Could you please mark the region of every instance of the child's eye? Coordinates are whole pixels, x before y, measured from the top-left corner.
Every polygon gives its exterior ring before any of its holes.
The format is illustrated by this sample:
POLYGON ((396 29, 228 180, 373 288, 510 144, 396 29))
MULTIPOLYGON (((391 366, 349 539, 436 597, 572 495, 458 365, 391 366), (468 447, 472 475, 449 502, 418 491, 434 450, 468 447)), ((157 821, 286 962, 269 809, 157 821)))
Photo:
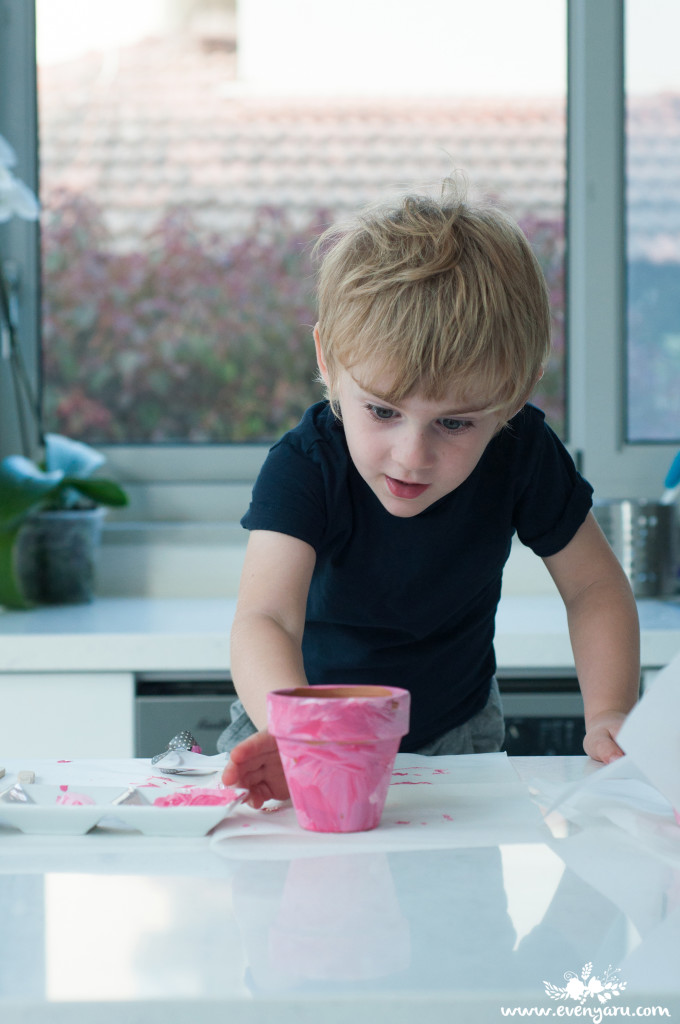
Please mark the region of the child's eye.
POLYGON ((383 421, 391 420, 396 414, 395 410, 368 403, 367 407, 366 407, 374 418, 383 421))
POLYGON ((451 433, 461 433, 473 426, 472 422, 453 418, 443 418, 439 421, 445 430, 451 433))

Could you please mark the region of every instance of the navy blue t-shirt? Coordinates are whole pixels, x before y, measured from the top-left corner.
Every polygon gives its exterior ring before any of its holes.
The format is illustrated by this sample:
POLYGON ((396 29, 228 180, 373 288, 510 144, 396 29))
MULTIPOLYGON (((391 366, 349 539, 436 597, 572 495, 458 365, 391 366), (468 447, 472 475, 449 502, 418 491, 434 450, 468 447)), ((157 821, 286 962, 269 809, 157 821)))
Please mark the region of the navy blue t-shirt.
POLYGON ((255 483, 251 505, 241 522, 248 530, 273 530, 307 541, 318 555, 308 597, 303 644, 304 667, 310 684, 377 684, 401 686, 412 692, 410 731, 400 749, 411 752, 470 718, 485 705, 496 665, 493 644, 495 614, 501 591, 502 574, 514 533, 539 556, 551 556, 566 546, 583 522, 592 503, 592 487, 577 473, 573 461, 538 409, 527 404, 489 444, 473 472, 460 486, 413 518, 391 516, 357 472, 347 450, 343 428, 325 401, 308 408, 299 425, 273 446, 255 483))

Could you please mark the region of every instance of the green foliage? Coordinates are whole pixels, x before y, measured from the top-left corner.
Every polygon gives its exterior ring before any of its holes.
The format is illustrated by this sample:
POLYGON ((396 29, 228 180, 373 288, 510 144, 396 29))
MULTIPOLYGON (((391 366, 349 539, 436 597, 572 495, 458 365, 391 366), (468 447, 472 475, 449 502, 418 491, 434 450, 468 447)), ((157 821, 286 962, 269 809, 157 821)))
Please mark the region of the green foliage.
POLYGON ((0 463, 0 528, 12 528, 20 523, 29 511, 48 503, 52 495, 62 483, 64 478, 63 472, 45 473, 23 456, 9 456, 0 463))
POLYGON ((90 507, 99 504, 122 507, 128 503, 127 495, 117 483, 106 479, 92 478, 90 474, 104 462, 103 457, 88 446, 59 435, 47 434, 45 438, 45 464, 43 468, 23 456, 8 456, 0 462, 0 603, 10 607, 29 607, 17 579, 15 560, 15 545, 20 528, 31 514, 43 510, 66 509, 85 506, 90 507))
POLYGON ((48 199, 44 232, 44 354, 46 421, 91 443, 116 442, 218 442, 274 439, 295 423, 306 406, 319 397, 311 332, 315 320, 310 246, 323 225, 317 222, 297 230, 279 209, 259 210, 248 236, 227 245, 217 235, 200 231, 186 210, 170 210, 148 236, 143 252, 116 253, 96 207, 85 198, 62 192, 48 199))
POLYGON ((565 381, 566 367, 565 306, 566 299, 565 286, 565 244, 564 225, 561 220, 550 220, 529 216, 520 221, 520 225, 531 243, 547 282, 552 314, 552 349, 550 361, 532 399, 544 412, 553 429, 563 438, 566 433, 566 386, 565 381))
POLYGON ((0 462, 0 528, 12 528, 19 525, 29 513, 38 509, 66 509, 76 507, 85 497, 87 506, 102 504, 110 506, 125 506, 128 502, 126 494, 118 484, 109 480, 91 478, 91 474, 104 462, 104 457, 88 446, 59 435, 47 434, 45 438, 45 462, 43 467, 20 455, 8 456, 0 462))
MULTIPOLYGON (((316 316, 310 246, 332 217, 321 211, 300 228, 280 207, 259 209, 246 236, 231 239, 200 229, 187 209, 172 209, 164 215, 138 252, 117 252, 97 206, 83 196, 60 190, 46 198, 43 229, 44 363, 46 421, 56 429, 92 443, 223 442, 271 441, 296 424, 305 408, 320 397, 311 332, 316 316)), ((563 363, 564 345, 563 232, 561 223, 528 219, 523 224, 546 273, 554 307, 554 362, 544 377, 538 400, 558 430, 563 421, 563 363)))

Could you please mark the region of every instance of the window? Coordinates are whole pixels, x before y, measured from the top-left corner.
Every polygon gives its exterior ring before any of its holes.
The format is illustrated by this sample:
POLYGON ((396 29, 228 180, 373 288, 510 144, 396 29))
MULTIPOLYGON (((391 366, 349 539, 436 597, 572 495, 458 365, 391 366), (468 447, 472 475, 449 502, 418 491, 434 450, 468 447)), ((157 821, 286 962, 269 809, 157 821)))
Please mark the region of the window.
POLYGON ((680 32, 680 8, 667 0, 628 0, 626 7, 626 173, 627 277, 627 440, 633 442, 656 441, 680 441, 680 306, 677 299, 680 286, 680 191, 678 187, 678 167, 680 163, 680 73, 675 42, 680 32))
POLYGON ((315 303, 309 248, 324 226, 336 217, 397 187, 437 182, 454 169, 463 170, 475 185, 498 196, 521 220, 546 270, 554 300, 555 359, 542 387, 548 413, 560 430, 564 420, 563 355, 564 350, 563 237, 565 182, 566 15, 562 4, 519 0, 512 7, 490 0, 475 5, 425 0, 414 25, 411 4, 386 0, 331 0, 322 6, 305 0, 247 0, 182 6, 168 0, 143 7, 129 1, 101 6, 79 0, 37 0, 38 96, 43 214, 43 349, 45 418, 49 427, 96 444, 271 441, 297 422, 305 408, 319 397, 311 335, 315 303))
MULTIPOLYGON (((51 426, 102 444, 113 467, 133 482, 135 518, 237 518, 268 442, 317 397, 308 333, 314 317, 305 245, 324 218, 383 194, 386 187, 440 178, 452 165, 464 168, 474 183, 497 193, 525 226, 545 264, 554 295, 556 360, 539 401, 582 459, 583 468, 602 496, 657 494, 673 450, 663 445, 627 445, 624 429, 623 103, 622 92, 623 15, 620 0, 569 0, 568 362, 563 362, 565 3, 469 4, 422 0, 415 26, 408 5, 391 3, 389 18, 379 19, 381 42, 348 52, 351 40, 368 40, 371 5, 344 0, 344 17, 360 17, 365 35, 349 35, 341 60, 329 57, 328 39, 343 41, 343 22, 318 22, 331 7, 296 0, 304 15, 286 19, 282 0, 239 0, 238 17, 228 3, 175 3, 167 6, 165 36, 140 16, 155 16, 164 4, 137 5, 132 19, 123 0, 105 9, 122 13, 129 32, 107 58, 72 52, 68 60, 41 57, 41 183, 44 200, 45 413, 51 426), (154 98, 152 69, 166 85, 168 51, 175 81, 188 82, 189 64, 201 79, 200 93, 154 98), (161 109, 188 107, 184 122, 166 120, 161 150, 157 139, 161 109), (475 64, 462 81, 455 77, 466 51, 475 53, 475 64), (242 283, 240 308, 223 286, 231 267, 230 287, 242 283), (73 115, 68 129, 56 105, 59 92, 73 115), (116 285, 96 299, 97 274, 116 285), (264 349, 254 308, 271 331, 264 349), (378 87, 367 78, 384 52, 378 87), (153 340, 153 355, 136 341, 146 332, 153 340), (230 114, 224 121, 218 132, 214 103, 230 114), (454 25, 443 31, 443 9, 455 13, 454 25), (131 72, 148 74, 130 94, 131 72), (85 248, 64 259, 74 237, 85 248), (240 329, 235 360, 225 353, 240 329), (565 379, 568 383, 568 424, 565 428, 565 379), (297 26, 292 38, 285 35, 286 21, 297 26), (74 348, 68 335, 81 337, 83 348, 74 348), (301 34, 303 23, 313 34, 312 44, 301 34), (142 259, 139 238, 150 239, 142 259), (270 361, 276 351, 286 366, 270 361)), ((17 74, 27 80, 33 34, 29 4, 0 0, 7 23, 0 72, 12 83, 13 111, 0 106, 0 126, 24 160, 22 177, 34 159, 36 128, 22 113, 32 110, 29 83, 24 80, 18 104, 17 74)), ((30 299, 36 281, 30 253, 22 263, 22 332, 31 357, 30 299)), ((82 28, 96 6, 82 2, 75 25, 82 28)), ((39 21, 53 5, 37 0, 39 21)))
MULTIPOLYGON (((603 0, 595 5, 587 0, 569 0, 568 163, 568 258, 567 262, 569 359, 568 387, 569 407, 569 443, 580 456, 582 468, 601 498, 629 497, 659 498, 674 449, 669 444, 629 444, 626 436, 625 315, 626 309, 623 51, 624 47, 624 5, 618 0, 603 0)), ((671 5, 663 4, 654 28, 661 36, 667 29, 671 5)), ((630 391, 647 386, 645 381, 631 380, 630 391)))

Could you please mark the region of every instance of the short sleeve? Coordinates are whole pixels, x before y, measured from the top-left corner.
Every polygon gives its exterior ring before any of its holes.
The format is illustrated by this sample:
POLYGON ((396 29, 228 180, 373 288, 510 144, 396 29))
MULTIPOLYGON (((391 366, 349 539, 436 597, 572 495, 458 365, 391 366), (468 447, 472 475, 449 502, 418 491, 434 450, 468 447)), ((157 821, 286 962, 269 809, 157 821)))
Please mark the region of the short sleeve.
POLYGON ((558 437, 544 421, 541 413, 532 409, 540 418, 529 433, 523 453, 524 460, 523 485, 515 506, 515 526, 519 539, 541 557, 547 557, 560 551, 570 542, 584 521, 592 505, 592 487, 578 472, 570 455, 558 437))
POLYGON ((270 530, 293 536, 310 544, 318 552, 325 534, 327 517, 324 477, 322 466, 309 454, 284 439, 271 449, 254 485, 251 503, 248 510, 241 520, 241 525, 249 530, 270 530))

